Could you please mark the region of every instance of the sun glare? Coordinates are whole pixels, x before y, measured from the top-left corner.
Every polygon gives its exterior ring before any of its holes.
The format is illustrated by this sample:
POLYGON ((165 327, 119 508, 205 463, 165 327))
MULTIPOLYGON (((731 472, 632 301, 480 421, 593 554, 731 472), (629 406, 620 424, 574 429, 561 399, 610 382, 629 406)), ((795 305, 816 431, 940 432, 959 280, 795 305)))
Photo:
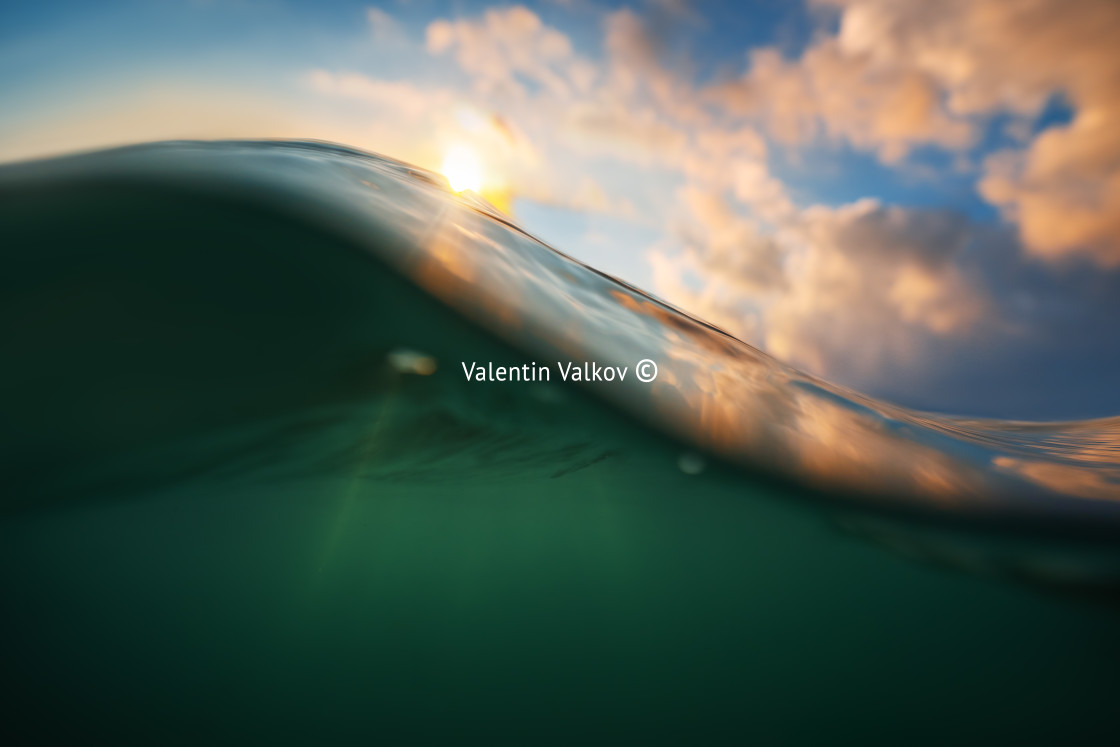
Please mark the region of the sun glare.
POLYGON ((457 146, 450 149, 445 156, 441 170, 453 190, 459 192, 470 190, 478 192, 481 185, 481 167, 477 156, 472 149, 462 146, 457 146))

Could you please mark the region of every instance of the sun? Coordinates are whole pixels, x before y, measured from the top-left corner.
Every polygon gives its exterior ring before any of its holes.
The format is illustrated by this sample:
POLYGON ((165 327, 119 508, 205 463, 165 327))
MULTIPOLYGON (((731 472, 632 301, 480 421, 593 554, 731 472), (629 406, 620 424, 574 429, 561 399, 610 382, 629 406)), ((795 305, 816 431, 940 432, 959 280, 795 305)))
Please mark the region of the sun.
POLYGON ((441 171, 454 191, 461 192, 469 190, 479 192, 482 180, 482 170, 478 157, 472 149, 464 146, 455 146, 448 150, 442 165, 441 171))

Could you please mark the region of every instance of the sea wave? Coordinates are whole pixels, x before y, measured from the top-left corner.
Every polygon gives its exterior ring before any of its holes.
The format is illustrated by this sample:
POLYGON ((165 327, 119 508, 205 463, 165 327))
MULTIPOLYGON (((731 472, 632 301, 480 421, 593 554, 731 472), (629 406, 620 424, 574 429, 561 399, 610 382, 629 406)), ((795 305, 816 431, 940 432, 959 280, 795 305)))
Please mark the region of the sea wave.
MULTIPOLYGON (((392 350, 418 350, 439 370, 410 395, 420 411, 438 402, 455 438, 433 426, 405 442, 430 463, 433 447, 451 454, 476 448, 505 416, 498 401, 517 404, 517 429, 493 436, 500 442, 518 429, 534 432, 534 441, 515 438, 489 455, 491 466, 518 469, 540 462, 550 474, 594 458, 611 449, 563 451, 563 427, 541 414, 557 386, 526 392, 470 388, 455 380, 460 360, 589 360, 626 367, 649 357, 660 364, 656 382, 584 387, 580 394, 699 453, 829 495, 882 507, 914 509, 967 518, 992 517, 1120 528, 1120 417, 1069 423, 1022 423, 952 417, 908 410, 801 373, 716 327, 556 250, 474 195, 454 194, 441 176, 389 158, 321 142, 162 142, 0 168, 0 195, 11 270, 2 282, 14 364, 5 368, 6 391, 22 393, 2 434, 24 496, 60 492, 78 476, 120 462, 119 475, 141 473, 161 460, 136 456, 217 426, 256 429, 258 444, 373 402, 371 386, 401 378, 382 366, 392 350)), ((178 467, 187 473, 232 458, 216 446, 178 467)))

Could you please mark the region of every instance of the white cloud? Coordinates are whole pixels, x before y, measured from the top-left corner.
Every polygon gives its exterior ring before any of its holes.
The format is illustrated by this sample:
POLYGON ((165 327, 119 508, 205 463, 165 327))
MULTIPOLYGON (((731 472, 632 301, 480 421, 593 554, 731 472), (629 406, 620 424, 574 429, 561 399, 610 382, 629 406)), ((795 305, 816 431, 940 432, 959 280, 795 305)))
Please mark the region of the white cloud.
POLYGON ((473 75, 479 90, 485 93, 497 92, 520 96, 526 95, 525 83, 532 83, 543 87, 555 95, 567 97, 573 89, 588 85, 588 65, 574 56, 570 39, 562 33, 543 24, 537 15, 522 5, 503 9, 487 9, 480 21, 458 20, 437 20, 428 26, 426 34, 427 50, 434 54, 452 53, 463 70, 473 75))
MULTIPOLYGON (((636 167, 668 169, 682 184, 667 195, 667 229, 676 240, 649 253, 656 290, 670 300, 815 371, 826 371, 855 354, 869 369, 886 357, 915 359, 924 336, 965 335, 987 307, 984 295, 953 262, 967 236, 967 222, 946 214, 901 210, 866 201, 842 208, 797 209, 782 182, 769 173, 766 140, 742 118, 742 107, 730 118, 705 108, 703 93, 660 61, 661 44, 639 15, 625 9, 605 16, 603 35, 604 63, 592 86, 579 92, 564 75, 573 56, 571 43, 523 7, 488 12, 480 20, 437 21, 428 28, 428 49, 436 54, 454 51, 460 67, 474 76, 479 93, 517 90, 516 97, 494 95, 486 100, 509 111, 552 158, 541 165, 553 175, 565 174, 558 145, 586 164, 597 158, 624 159, 636 167), (550 38, 555 53, 528 61, 523 50, 542 39, 550 38), (542 84, 529 91, 512 75, 542 84), (547 75, 533 65, 549 64, 547 75)), ((869 55, 853 61, 834 40, 819 45, 797 64, 783 62, 770 52, 760 53, 746 87, 718 92, 731 107, 763 80, 771 108, 785 101, 789 111, 769 111, 770 125, 795 133, 822 120, 830 133, 878 147, 885 156, 896 157, 917 143, 936 140, 948 147, 962 146, 975 135, 969 123, 953 119, 937 102, 932 79, 919 72, 878 70, 869 55)), ((569 205, 594 210, 610 203, 608 196, 585 174, 576 180, 554 179, 547 189, 526 183, 522 193, 550 203, 563 188, 569 205)))
POLYGON ((1022 149, 1006 151, 987 159, 979 191, 1019 225, 1024 247, 1047 260, 1082 255, 1106 266, 1120 266, 1120 56, 1115 42, 1120 36, 1120 3, 1097 0, 952 0, 936 3, 900 3, 889 0, 826 0, 844 10, 837 44, 847 53, 868 58, 876 65, 909 70, 935 81, 949 111, 957 115, 984 116, 1006 111, 1030 120, 1056 95, 1066 99, 1074 111, 1072 123, 1048 127, 1022 149))
POLYGON ((790 255, 789 289, 766 313, 765 346, 777 355, 821 373, 846 368, 846 375, 865 378, 901 362, 913 364, 920 359, 928 337, 966 337, 979 331, 977 327, 991 311, 986 293, 960 269, 956 261, 970 238, 968 220, 954 214, 887 207, 869 199, 837 209, 816 207, 804 211, 796 234, 801 247, 790 255))
MULTIPOLYGON (((486 168, 513 193, 545 203, 654 222, 666 238, 651 253, 659 293, 782 355, 830 375, 856 360, 870 370, 885 360, 927 364, 939 344, 983 336, 1010 306, 1011 287, 992 290, 992 277, 977 270, 975 258, 992 250, 973 241, 976 227, 957 217, 865 202, 844 206, 806 206, 768 166, 780 144, 841 141, 897 165, 919 146, 945 148, 956 168, 981 171, 978 189, 1018 231, 1022 246, 999 255, 1007 275, 1044 264, 1023 261, 1020 248, 1046 260, 1087 259, 1106 269, 1120 265, 1120 7, 1104 0, 946 0, 937 3, 888 0, 816 0, 838 12, 838 29, 813 38, 802 53, 788 59, 772 48, 744 50, 744 74, 728 83, 701 86, 687 58, 676 57, 675 29, 696 22, 695 12, 677 1, 601 13, 601 29, 576 41, 523 6, 492 8, 474 16, 435 20, 419 34, 383 8, 368 11, 358 31, 370 46, 404 43, 383 55, 356 54, 354 65, 390 60, 396 81, 348 70, 313 70, 297 103, 268 99, 267 87, 203 94, 161 79, 123 93, 58 97, 50 116, 14 110, 2 139, 8 157, 162 137, 278 136, 334 138, 438 168, 445 145, 465 141, 486 155, 486 168), (1011 136, 1001 154, 977 152, 978 136, 994 120, 1011 136), (1038 132, 1038 116, 1055 96, 1069 104, 1073 119, 1038 132)), ((1053 274, 1088 271, 1075 262, 1053 274)), ((1075 305, 1069 293, 1057 305, 1075 305)))
POLYGON ((690 268, 700 273, 712 284, 722 283, 735 291, 735 295, 742 297, 784 289, 786 284, 782 263, 784 251, 775 239, 760 233, 755 222, 739 215, 721 195, 686 186, 678 194, 693 221, 684 230, 687 263, 690 268))
POLYGON ((375 42, 382 45, 401 45, 405 40, 405 34, 403 29, 389 13, 379 8, 371 7, 366 13, 372 37, 375 42))
MULTIPOLYGON (((1091 20, 1064 20, 1056 3, 982 0, 903 4, 887 0, 835 0, 841 14, 838 33, 820 36, 796 59, 785 59, 774 49, 752 50, 745 75, 727 84, 699 87, 684 66, 666 63, 666 42, 647 18, 627 9, 604 15, 599 61, 577 52, 571 38, 522 6, 489 10, 476 17, 434 21, 426 29, 426 51, 436 59, 449 59, 470 82, 467 98, 485 122, 499 121, 516 144, 493 149, 514 193, 539 202, 595 212, 660 219, 667 239, 648 252, 657 293, 812 371, 864 383, 877 372, 916 370, 952 340, 968 345, 1005 327, 1006 310, 967 256, 978 251, 972 223, 949 213, 887 206, 868 200, 838 207, 798 205, 768 165, 770 139, 793 147, 814 139, 839 140, 896 164, 918 147, 934 145, 951 152, 961 168, 978 161, 973 150, 988 117, 1006 112, 1024 145, 984 161, 981 193, 1018 225, 1026 248, 1044 257, 1088 256, 1103 264, 1120 264, 1120 126, 1107 81, 1115 79, 1115 58, 1104 60, 1106 34, 1089 31, 1112 23, 1113 14, 1086 3, 1073 9, 1091 20), (1033 119, 1055 93, 1066 95, 1076 111, 1073 123, 1032 136, 1033 119)), ((319 89, 397 108, 416 121, 437 120, 454 101, 398 84, 319 73, 319 89)))
POLYGON ((1030 116, 1037 114, 1053 95, 1063 96, 1075 110, 1072 123, 1047 128, 1022 150, 1004 152, 988 159, 980 192, 1019 224, 1025 247, 1046 259, 1082 254, 1105 266, 1120 266, 1120 57, 1116 41, 1120 36, 1120 3, 1093 0, 971 1, 903 5, 882 0, 839 0, 845 11, 839 39, 846 49, 873 55, 885 64, 908 65, 933 77, 946 93, 948 107, 959 113, 984 114, 1005 110, 1030 116))
POLYGON ((1060 259, 1072 256, 1086 256, 1106 267, 1120 267, 1120 102, 1109 102, 1098 110, 1080 109, 1070 125, 1050 128, 1038 136, 1025 150, 1002 152, 987 158, 980 190, 984 197, 1002 208, 1005 216, 1018 224, 1025 247, 1045 259, 1060 259))
POLYGON ((946 111, 932 80, 921 72, 903 66, 878 64, 867 54, 850 54, 833 38, 816 43, 798 61, 785 61, 776 49, 760 49, 751 54, 749 71, 739 80, 714 86, 705 91, 706 99, 737 115, 762 119, 773 138, 795 146, 822 135, 846 141, 863 149, 876 151, 886 162, 897 162, 917 145, 933 144, 948 148, 968 147, 976 137, 974 125, 946 111))
POLYGON ((1047 260, 1081 255, 1106 266, 1120 266, 1120 56, 1115 49, 1120 33, 1120 3, 1092 0, 947 0, 931 3, 890 0, 816 0, 841 11, 839 32, 818 38, 798 59, 786 60, 774 49, 752 50, 748 70, 740 79, 708 88, 704 97, 732 114, 762 120, 773 138, 794 146, 825 135, 878 154, 886 163, 897 163, 917 146, 930 145, 963 153, 973 146, 984 124, 999 112, 1013 115, 1011 132, 1027 140, 1031 123, 1054 96, 1064 97, 1075 111, 1072 123, 1049 127, 1024 146, 987 159, 979 192, 1019 225, 1024 247, 1047 260))

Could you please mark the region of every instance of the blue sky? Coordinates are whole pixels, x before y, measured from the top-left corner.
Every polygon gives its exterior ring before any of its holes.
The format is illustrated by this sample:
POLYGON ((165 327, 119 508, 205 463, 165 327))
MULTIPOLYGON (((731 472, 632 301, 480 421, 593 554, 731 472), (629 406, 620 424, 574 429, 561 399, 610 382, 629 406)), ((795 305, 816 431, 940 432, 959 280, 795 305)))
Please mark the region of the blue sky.
POLYGON ((1120 9, 1105 0, 1045 1, 953 0, 936 4, 870 0, 724 2, 559 0, 521 4, 405 0, 377 3, 170 1, 164 2, 7 4, 0 12, 0 159, 12 160, 142 140, 188 137, 306 137, 336 140, 438 169, 450 148, 471 148, 480 164, 483 193, 563 251, 652 291, 802 368, 905 404, 999 416, 1062 418, 1120 412, 1118 334, 1113 323, 1120 301, 1120 106, 1114 93, 1120 70, 1120 9))

